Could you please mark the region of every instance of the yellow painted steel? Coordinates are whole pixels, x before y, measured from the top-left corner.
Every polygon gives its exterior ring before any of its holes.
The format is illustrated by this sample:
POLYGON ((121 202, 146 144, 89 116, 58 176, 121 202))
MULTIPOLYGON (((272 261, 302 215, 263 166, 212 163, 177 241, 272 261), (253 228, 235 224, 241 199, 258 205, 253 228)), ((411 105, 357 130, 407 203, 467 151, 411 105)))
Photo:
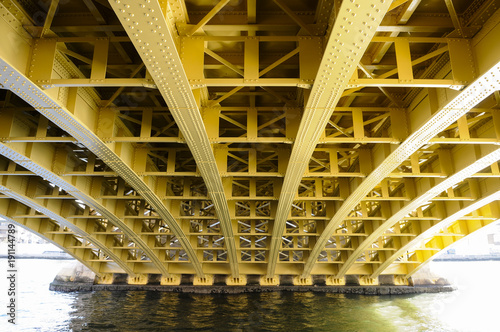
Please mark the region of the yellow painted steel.
MULTIPOLYGON (((110 259, 120 266, 126 274, 135 275, 133 268, 129 263, 125 261, 126 253, 116 250, 110 246, 110 241, 106 241, 106 237, 96 237, 91 235, 85 223, 81 223, 78 219, 69 219, 61 214, 69 215, 71 208, 70 204, 66 204, 63 200, 49 200, 45 201, 35 196, 40 190, 38 180, 32 177, 27 182, 21 177, 3 175, 1 179, 0 192, 5 196, 25 205, 30 211, 21 217, 36 216, 36 212, 46 218, 53 220, 58 223, 58 229, 53 231, 62 232, 67 232, 80 238, 83 243, 88 242, 103 252, 106 257, 99 257, 98 259, 110 259)), ((11 215, 10 219, 16 215, 11 215)), ((70 243, 65 245, 71 245, 70 243)))
POLYGON ((315 1, 289 0, 262 1, 159 0, 53 1, 45 8, 35 1, 0 0, 0 63, 0 214, 65 249, 97 274, 99 283, 112 283, 117 272, 127 274, 129 284, 144 284, 159 273, 161 285, 180 285, 182 275, 191 275, 195 285, 211 285, 222 280, 233 286, 257 282, 264 286, 279 285, 281 276, 296 285, 312 285, 314 276, 323 276, 327 285, 345 285, 347 275, 357 275, 361 285, 377 285, 379 276, 394 274, 394 284, 403 284, 435 254, 498 219, 500 116, 500 2, 486 1, 376 0, 315 1))
POLYGON ((369 1, 361 3, 343 2, 340 8, 340 13, 333 28, 325 47, 325 53, 318 68, 318 73, 304 109, 304 113, 291 154, 278 205, 271 243, 267 273, 270 278, 274 276, 277 261, 287 218, 301 178, 306 169, 319 137, 324 129, 346 85, 347 81, 356 69, 355 65, 360 59, 374 33, 375 28, 379 25, 389 5, 389 1, 379 3, 369 1), (367 26, 367 30, 359 30, 350 35, 344 25, 367 26), (370 13, 374 13, 370 20, 366 18, 370 13), (352 39, 356 40, 355 44, 351 43, 352 39), (352 15, 355 11, 357 15, 352 15))
MULTIPOLYGON (((445 228, 459 219, 466 218, 467 215, 478 210, 484 206, 492 203, 500 198, 500 191, 496 190, 490 195, 487 195, 483 198, 452 214, 449 212, 449 216, 439 221, 427 229, 421 229, 421 233, 417 236, 413 236, 409 239, 405 238, 406 242, 399 240, 399 244, 400 248, 389 257, 385 259, 375 271, 372 276, 374 278, 378 277, 379 275, 393 263, 407 252, 411 250, 412 246, 415 246, 422 241, 429 237, 439 237, 448 236, 457 240, 461 238, 465 234, 450 233, 446 232, 445 228)), ((447 211, 451 210, 453 206, 447 209, 447 211)))
POLYGON ((421 244, 412 250, 409 259, 415 263, 407 266, 407 277, 410 277, 423 267, 426 264, 437 254, 442 250, 454 245, 461 240, 465 240, 470 235, 480 230, 485 231, 484 227, 500 223, 500 210, 498 205, 498 201, 477 209, 471 218, 464 217, 445 228, 443 234, 439 233, 435 234, 429 239, 424 240, 421 244))
MULTIPOLYGON (((357 258, 365 251, 369 251, 370 248, 377 239, 384 235, 385 232, 401 219, 447 189, 455 186, 467 178, 493 163, 497 163, 500 158, 500 149, 496 149, 495 151, 474 162, 466 168, 459 170, 457 169, 455 174, 449 177, 438 185, 427 190, 419 196, 412 200, 409 204, 399 211, 391 213, 391 216, 375 229, 373 229, 370 235, 361 243, 357 247, 352 253, 339 271, 337 275, 339 278, 345 275, 345 274, 354 263, 357 258)), ((448 160, 448 162, 452 162, 452 160, 448 160)))
MULTIPOLYGON (((194 96, 191 92, 187 80, 187 75, 181 70, 182 64, 179 54, 175 51, 175 42, 162 13, 159 4, 150 3, 139 12, 136 19, 132 20, 133 25, 127 26, 128 12, 127 8, 134 5, 134 1, 122 1, 118 3, 112 3, 115 12, 123 11, 118 16, 124 25, 128 34, 135 36, 132 41, 138 50, 149 44, 148 51, 139 51, 141 56, 156 83, 172 114, 191 151, 206 185, 221 224, 222 232, 226 246, 228 259, 231 269, 231 274, 236 279, 239 275, 238 262, 227 200, 217 166, 216 159, 211 147, 206 130, 194 96), (141 34, 142 29, 147 29, 153 20, 155 24, 155 33, 141 34), (163 63, 149 63, 158 57, 163 57, 163 63), (180 67, 176 72, 172 71, 176 67, 180 67), (157 40, 163 40, 159 44, 157 40)), ((193 34, 204 26, 229 0, 222 0, 188 34, 193 34)), ((192 57, 199 47, 199 55, 204 56, 204 43, 195 41, 183 47, 190 48, 187 53, 192 57)), ((191 62, 197 63, 203 60, 193 57, 191 62)), ((165 15, 169 15, 168 10, 165 15)))

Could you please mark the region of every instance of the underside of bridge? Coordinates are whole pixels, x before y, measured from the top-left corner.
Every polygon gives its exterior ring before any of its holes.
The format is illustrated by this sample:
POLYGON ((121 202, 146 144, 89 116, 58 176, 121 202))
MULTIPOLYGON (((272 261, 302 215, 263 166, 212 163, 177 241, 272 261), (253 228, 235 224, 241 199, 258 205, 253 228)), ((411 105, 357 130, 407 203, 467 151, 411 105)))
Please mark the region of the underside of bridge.
POLYGON ((197 284, 210 284, 216 275, 228 275, 227 284, 245 284, 248 276, 259 276, 261 285, 279 284, 279 276, 293 276, 295 284, 311 284, 313 276, 324 275, 328 284, 344 284, 346 275, 357 275, 364 284, 375 284, 379 275, 392 275, 402 284, 438 252, 500 218, 500 35, 500 0, 487 0, 101 0, 0 0, 0 216, 36 233, 67 251, 107 282, 113 273, 129 274, 131 282, 142 283, 148 275, 162 275, 162 284, 178 284, 181 275, 193 275, 197 284))

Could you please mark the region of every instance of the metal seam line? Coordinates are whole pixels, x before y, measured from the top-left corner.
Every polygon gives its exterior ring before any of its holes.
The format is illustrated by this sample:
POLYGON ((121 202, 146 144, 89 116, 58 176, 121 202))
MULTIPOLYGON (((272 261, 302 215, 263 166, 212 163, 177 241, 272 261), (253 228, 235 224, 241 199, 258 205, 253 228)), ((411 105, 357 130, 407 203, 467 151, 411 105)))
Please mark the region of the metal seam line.
POLYGON ((430 119, 411 135, 374 170, 356 189, 346 200, 328 224, 315 245, 307 262, 304 268, 303 276, 309 275, 319 254, 328 240, 334 229, 343 222, 344 217, 364 198, 375 185, 379 183, 386 177, 399 165, 433 137, 442 130, 465 114, 472 108, 500 87, 500 83, 498 78, 500 74, 500 63, 498 63, 467 87, 463 91, 440 110, 435 113, 430 119))
POLYGON ((53 122, 66 131, 100 158, 107 161, 108 165, 121 177, 137 191, 141 193, 142 197, 152 206, 168 225, 171 230, 177 237, 181 245, 186 252, 198 276, 204 276, 201 264, 198 259, 194 250, 185 235, 180 226, 172 215, 163 204, 161 200, 128 165, 127 165, 96 135, 69 112, 55 101, 24 75, 12 66, 4 59, 0 57, 0 78, 2 78, 4 87, 12 91, 46 117, 53 122))
POLYGON ((394 213, 375 230, 355 249, 340 269, 336 277, 341 278, 345 275, 348 270, 354 263, 361 253, 367 248, 386 230, 391 227, 409 213, 413 211, 437 195, 481 170, 495 162, 500 160, 500 149, 498 149, 474 162, 465 168, 457 172, 412 201, 396 213, 394 213))
POLYGON ((181 61, 172 36, 175 32, 170 31, 158 1, 140 1, 125 0, 121 1, 109 1, 112 6, 130 38, 147 67, 187 143, 194 157, 214 204, 224 237, 232 276, 237 278, 239 274, 238 260, 227 199, 211 145, 203 121, 181 61), (128 18, 130 12, 136 13, 133 19, 128 18))
MULTIPOLYGON (((337 103, 340 98, 365 50, 368 46, 390 5, 391 1, 343 1, 325 49, 325 54, 321 62, 320 67, 311 91, 291 154, 280 196, 274 224, 268 261, 267 274, 268 278, 274 276, 281 244, 281 240, 289 213, 298 187, 322 132, 326 126, 337 103), (353 22, 358 23, 351 26, 364 26, 363 31, 350 27, 353 22)), ((331 15, 336 15, 334 10, 331 15)))
POLYGON ((21 154, 8 146, 4 144, 0 143, 0 154, 20 165, 61 188, 90 207, 94 208, 97 211, 105 218, 114 224, 146 254, 163 275, 167 276, 168 272, 165 266, 155 254, 143 240, 121 220, 95 199, 84 193, 76 187, 70 184, 56 174, 46 169, 35 163, 29 158, 21 154))

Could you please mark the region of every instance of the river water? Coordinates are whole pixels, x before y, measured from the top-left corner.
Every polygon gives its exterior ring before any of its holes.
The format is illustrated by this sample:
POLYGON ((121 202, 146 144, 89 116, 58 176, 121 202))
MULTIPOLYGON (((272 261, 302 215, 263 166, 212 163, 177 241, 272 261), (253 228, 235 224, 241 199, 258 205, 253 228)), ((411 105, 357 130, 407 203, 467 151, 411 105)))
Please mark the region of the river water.
MULTIPOLYGON (((314 331, 500 331, 500 287, 498 283, 500 272, 500 262, 470 262, 466 263, 434 262, 431 269, 441 272, 457 284, 458 290, 451 293, 427 294, 400 296, 364 296, 333 294, 281 292, 271 293, 231 295, 202 295, 136 291, 124 292, 109 292, 61 293, 49 291, 49 285, 57 272, 69 261, 41 260, 18 260, 18 314, 16 327, 7 322, 7 277, 0 278, 0 331, 314 331)), ((6 260, 0 260, 0 266, 6 271, 6 260)))

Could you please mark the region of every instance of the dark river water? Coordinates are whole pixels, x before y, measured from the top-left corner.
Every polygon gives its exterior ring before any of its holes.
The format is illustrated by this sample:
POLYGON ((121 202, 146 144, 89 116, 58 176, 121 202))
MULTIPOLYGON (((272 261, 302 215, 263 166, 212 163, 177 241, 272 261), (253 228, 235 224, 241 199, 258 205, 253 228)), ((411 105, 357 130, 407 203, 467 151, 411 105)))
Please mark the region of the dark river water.
MULTIPOLYGON (((494 284, 500 279, 500 262, 448 263, 433 263, 433 269, 440 271, 458 284, 459 289, 451 293, 413 295, 409 296, 362 296, 331 294, 285 292, 233 295, 201 295, 131 291, 127 292, 111 292, 61 293, 49 291, 48 286, 58 271, 69 262, 48 260, 18 260, 19 272, 18 319, 15 327, 8 323, 6 314, 7 288, 6 277, 1 277, 0 288, 1 300, 0 331, 312 331, 500 331, 500 286, 494 284)), ((6 260, 0 260, 0 266, 6 272, 6 260)))

